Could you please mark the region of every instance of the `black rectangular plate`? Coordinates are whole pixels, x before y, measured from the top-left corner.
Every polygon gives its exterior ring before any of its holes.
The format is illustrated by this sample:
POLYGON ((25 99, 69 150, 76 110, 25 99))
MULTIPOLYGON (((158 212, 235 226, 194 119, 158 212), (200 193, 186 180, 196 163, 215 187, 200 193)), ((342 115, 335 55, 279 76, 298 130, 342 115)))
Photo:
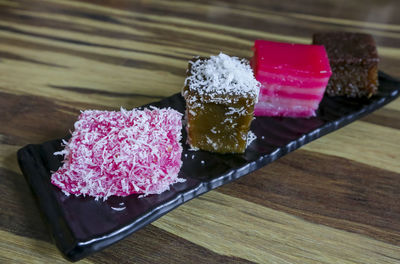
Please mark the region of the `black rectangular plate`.
MULTIPOLYGON (((179 177, 185 178, 186 182, 173 185, 170 190, 158 195, 152 195, 142 198, 137 195, 132 195, 125 197, 117 197, 113 196, 104 202, 88 197, 65 196, 59 188, 52 185, 50 181, 51 171, 55 171, 61 166, 61 157, 52 154, 61 149, 61 139, 49 141, 39 145, 28 145, 18 151, 18 160, 22 171, 32 190, 47 221, 57 246, 67 259, 74 261, 78 260, 104 248, 118 241, 131 234, 187 201, 256 170, 311 141, 348 124, 383 106, 398 97, 400 92, 400 82, 385 74, 380 71, 379 76, 380 87, 378 94, 368 99, 349 99, 342 97, 326 97, 322 100, 317 114, 314 118, 302 119, 271 117, 258 117, 252 122, 251 129, 257 137, 242 155, 223 155, 202 151, 193 152, 189 150, 187 145, 183 143, 184 150, 182 156, 183 164, 179 177)), ((149 104, 159 107, 171 107, 183 113, 185 109, 185 102, 178 93, 159 102, 149 104)), ((183 128, 183 142, 186 142, 186 134, 183 128)))

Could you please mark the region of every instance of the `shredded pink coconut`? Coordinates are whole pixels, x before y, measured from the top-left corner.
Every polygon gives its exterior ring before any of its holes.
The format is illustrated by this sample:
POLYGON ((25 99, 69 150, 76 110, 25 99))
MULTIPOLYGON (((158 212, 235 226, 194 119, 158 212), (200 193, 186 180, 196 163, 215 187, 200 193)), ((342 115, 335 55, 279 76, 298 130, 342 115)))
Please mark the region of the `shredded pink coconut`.
POLYGON ((159 109, 154 107, 150 109, 140 110, 135 109, 130 111, 121 108, 121 112, 88 110, 81 113, 78 120, 75 124, 75 129, 70 140, 64 143, 66 148, 54 155, 64 155, 63 165, 51 177, 51 183, 61 188, 65 194, 86 195, 106 199, 111 195, 124 196, 132 194, 158 194, 168 190, 170 185, 185 180, 177 177, 182 163, 181 159, 182 147, 180 143, 181 135, 181 125, 182 114, 172 109, 159 109))

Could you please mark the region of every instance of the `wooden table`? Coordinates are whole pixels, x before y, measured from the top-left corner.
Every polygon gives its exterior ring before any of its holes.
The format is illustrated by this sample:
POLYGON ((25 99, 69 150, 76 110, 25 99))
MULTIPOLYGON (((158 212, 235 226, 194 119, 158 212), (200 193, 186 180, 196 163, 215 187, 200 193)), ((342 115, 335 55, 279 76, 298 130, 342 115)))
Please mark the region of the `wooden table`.
MULTIPOLYGON (((195 55, 209 56, 221 51, 241 57, 250 57, 252 43, 257 38, 289 42, 310 43, 312 32, 329 30, 370 32, 376 39, 381 60, 380 70, 400 79, 400 3, 396 0, 377 1, 291 0, 267 1, 98 1, 22 1, 0 0, 0 206, 0 263, 61 263, 66 262, 53 244, 32 194, 17 164, 16 151, 24 145, 62 137, 71 129, 80 109, 117 109, 121 106, 129 109, 173 94, 181 90, 188 59, 195 55)), ((399 99, 363 119, 311 143, 260 170, 187 203, 122 241, 86 259, 81 263, 400 263, 400 103, 399 99)))

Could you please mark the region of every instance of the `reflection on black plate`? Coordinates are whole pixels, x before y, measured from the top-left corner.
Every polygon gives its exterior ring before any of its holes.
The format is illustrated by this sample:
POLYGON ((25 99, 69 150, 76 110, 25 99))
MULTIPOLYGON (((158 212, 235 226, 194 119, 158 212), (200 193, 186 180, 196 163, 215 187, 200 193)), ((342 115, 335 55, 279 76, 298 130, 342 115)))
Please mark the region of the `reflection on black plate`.
MULTIPOLYGON (((305 119, 258 117, 253 121, 251 128, 257 137, 243 155, 220 155, 202 151, 194 152, 188 150, 188 146, 184 143, 183 164, 179 177, 186 178, 186 182, 173 185, 170 190, 159 195, 152 195, 140 199, 135 195, 124 197, 110 197, 106 202, 96 201, 92 198, 86 197, 65 196, 59 189, 50 183, 50 172, 58 169, 61 161, 59 156, 54 156, 53 152, 61 150, 61 140, 53 140, 40 145, 29 145, 18 151, 18 158, 21 169, 33 191, 46 218, 57 246, 68 259, 75 261, 104 248, 117 241, 133 233, 183 203, 202 194, 247 174, 271 162, 313 140, 337 129, 377 109, 396 98, 400 92, 400 83, 384 73, 380 73, 379 79, 380 83, 379 94, 369 99, 349 99, 338 97, 323 99, 316 117, 305 119)), ((181 96, 177 94, 151 105, 162 107, 171 107, 183 113, 185 105, 181 96)), ((183 130, 183 142, 187 137, 183 130)))

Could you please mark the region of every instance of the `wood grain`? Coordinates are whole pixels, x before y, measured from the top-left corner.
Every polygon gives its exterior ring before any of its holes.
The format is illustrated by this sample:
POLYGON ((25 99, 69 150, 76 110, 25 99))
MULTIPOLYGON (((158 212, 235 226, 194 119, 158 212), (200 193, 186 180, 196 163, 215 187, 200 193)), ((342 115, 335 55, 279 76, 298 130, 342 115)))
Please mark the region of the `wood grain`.
MULTIPOLYGON (((354 31, 372 33, 377 43, 380 57, 380 70, 400 79, 400 6, 397 0, 340 1, 328 0, 219 1, 201 0, 186 1, 138 0, 73 1, 63 0, 23 1, 0 0, 0 263, 62 263, 66 262, 53 244, 34 198, 18 167, 15 152, 25 144, 42 142, 67 135, 81 109, 108 109, 131 108, 162 99, 181 90, 188 59, 196 55, 207 56, 221 52, 247 58, 252 54, 251 47, 255 38, 310 44, 312 33, 319 31, 354 31)), ((86 259, 80 263, 400 263, 400 147, 400 98, 381 109, 342 129, 317 140, 252 174, 185 204, 124 240, 86 259)))
POLYGON ((400 149, 396 143, 400 138, 400 131, 389 127, 385 127, 373 124, 366 123, 362 121, 358 121, 358 122, 351 124, 345 129, 336 131, 324 137, 305 146, 304 149, 326 154, 348 158, 352 160, 400 173, 400 149), (353 144, 354 140, 358 140, 357 144, 353 144))
POLYGON ((379 125, 391 127, 395 129, 400 129, 400 111, 390 109, 389 107, 385 107, 385 108, 375 111, 373 115, 369 115, 363 118, 362 121, 364 121, 379 125))
POLYGON ((171 233, 179 233, 181 237, 221 254, 225 255, 242 256, 247 259, 261 264, 267 260, 273 263, 330 263, 334 262, 347 263, 389 263, 395 261, 400 261, 400 247, 329 227, 315 224, 275 210, 216 192, 211 192, 199 198, 191 201, 186 205, 168 214, 153 224, 171 233), (217 230, 221 236, 209 237, 212 230, 217 230), (379 251, 371 250, 379 247, 379 251), (210 215, 208 211, 215 212, 210 215), (236 218, 235 222, 230 220, 236 218))
MULTIPOLYGON (((0 234, 1 238, 0 243, 0 261, 3 263, 33 263, 37 264, 46 262, 57 263, 65 263, 66 261, 61 258, 55 246, 52 244, 22 236, 19 236, 12 233, 0 230, 0 234)), ((92 261, 88 260, 83 260, 78 263, 93 263, 92 261)))
POLYGON ((399 187, 400 188, 399 174, 344 158, 307 151, 303 149, 290 154, 250 175, 231 184, 221 187, 218 192, 264 206, 289 213, 315 223, 342 229, 347 231, 366 235, 370 237, 400 246, 400 223, 392 220, 400 218, 400 204, 396 201, 400 199, 399 187))

